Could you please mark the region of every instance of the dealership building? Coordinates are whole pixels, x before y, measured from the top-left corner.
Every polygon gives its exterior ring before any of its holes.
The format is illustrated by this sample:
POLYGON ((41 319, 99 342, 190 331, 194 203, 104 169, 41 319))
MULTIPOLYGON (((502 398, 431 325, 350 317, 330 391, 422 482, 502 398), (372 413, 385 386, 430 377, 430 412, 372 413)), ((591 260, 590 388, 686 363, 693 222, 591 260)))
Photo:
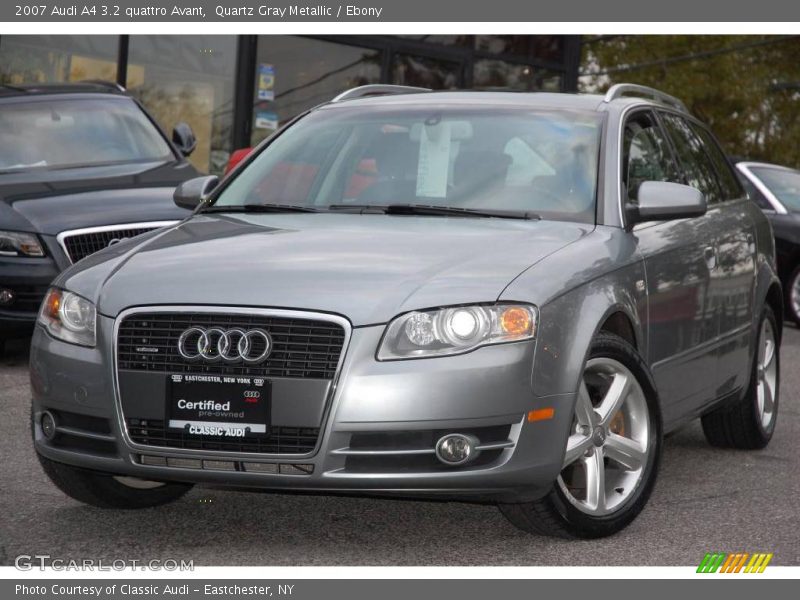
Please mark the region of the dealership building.
POLYGON ((0 40, 0 83, 13 84, 37 82, 48 83, 101 79, 120 83, 142 102, 168 132, 180 120, 190 123, 199 141, 191 160, 200 171, 221 173, 232 150, 256 144, 289 119, 351 87, 373 83, 390 83, 442 89, 464 88, 539 91, 576 91, 581 50, 579 36, 549 35, 514 36, 510 35, 304 36, 155 35, 79 36, 1 35, 0 40))

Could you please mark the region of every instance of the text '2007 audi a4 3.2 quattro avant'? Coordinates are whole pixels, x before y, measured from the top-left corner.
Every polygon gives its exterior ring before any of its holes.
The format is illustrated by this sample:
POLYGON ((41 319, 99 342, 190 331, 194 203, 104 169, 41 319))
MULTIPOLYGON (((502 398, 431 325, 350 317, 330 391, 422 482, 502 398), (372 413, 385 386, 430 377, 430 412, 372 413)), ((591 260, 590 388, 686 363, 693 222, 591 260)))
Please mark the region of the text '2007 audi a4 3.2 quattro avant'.
POLYGON ((42 306, 31 350, 33 436, 44 470, 61 490, 82 502, 110 508, 147 507, 178 499, 194 483, 279 489, 434 497, 496 502, 514 524, 527 531, 569 537, 600 537, 629 524, 645 505, 656 478, 664 434, 699 416, 712 445, 762 449, 773 435, 777 415, 782 301, 769 222, 748 198, 710 132, 675 99, 653 89, 621 84, 602 95, 442 92, 387 86, 356 88, 297 118, 259 147, 222 183, 209 176, 185 182, 174 192, 177 204, 196 207, 196 213, 174 226, 122 242, 76 264, 56 279, 42 306))

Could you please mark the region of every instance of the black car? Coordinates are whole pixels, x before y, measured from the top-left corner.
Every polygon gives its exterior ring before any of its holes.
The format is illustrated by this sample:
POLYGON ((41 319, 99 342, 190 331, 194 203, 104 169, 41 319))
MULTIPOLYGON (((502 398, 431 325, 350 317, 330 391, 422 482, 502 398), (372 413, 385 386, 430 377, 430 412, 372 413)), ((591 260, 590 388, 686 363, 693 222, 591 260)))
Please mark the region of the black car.
POLYGON ((800 327, 800 171, 774 164, 746 161, 739 161, 736 165, 741 179, 751 197, 768 217, 774 230, 778 268, 785 294, 785 305, 788 313, 800 327))
POLYGON ((0 85, 0 352, 6 339, 32 330, 40 304, 51 281, 64 268, 101 249, 129 237, 175 222, 189 213, 173 204, 172 196, 175 185, 198 174, 186 159, 197 143, 187 124, 176 125, 171 141, 139 103, 118 86, 100 82, 59 85, 0 85))

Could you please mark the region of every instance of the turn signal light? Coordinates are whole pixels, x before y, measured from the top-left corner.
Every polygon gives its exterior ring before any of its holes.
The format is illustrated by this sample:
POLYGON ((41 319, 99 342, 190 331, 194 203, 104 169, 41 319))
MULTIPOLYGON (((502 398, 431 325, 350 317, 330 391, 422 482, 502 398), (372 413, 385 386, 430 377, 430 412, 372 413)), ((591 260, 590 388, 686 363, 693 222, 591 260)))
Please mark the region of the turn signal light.
POLYGON ((532 323, 531 315, 529 311, 521 307, 512 306, 505 309, 500 316, 500 324, 504 333, 515 336, 521 336, 531 333, 532 323))
POLYGON ((537 409, 529 411, 527 417, 528 422, 533 422, 552 419, 554 416, 554 407, 547 407, 545 408, 537 409))

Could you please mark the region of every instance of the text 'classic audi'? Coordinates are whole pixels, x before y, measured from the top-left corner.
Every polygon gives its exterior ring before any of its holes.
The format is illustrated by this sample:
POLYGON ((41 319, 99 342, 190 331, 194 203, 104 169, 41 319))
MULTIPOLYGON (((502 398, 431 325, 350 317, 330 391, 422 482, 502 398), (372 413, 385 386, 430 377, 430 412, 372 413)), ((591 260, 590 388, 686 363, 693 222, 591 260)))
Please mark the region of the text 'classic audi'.
POLYGON ((664 435, 699 416, 710 444, 761 449, 772 437, 777 419, 782 300, 770 224, 744 191, 711 133, 678 100, 652 89, 620 84, 603 96, 538 93, 446 92, 391 86, 358 87, 294 120, 260 146, 222 182, 210 176, 182 183, 175 192, 176 204, 196 211, 178 224, 116 244, 77 263, 56 279, 41 308, 31 352, 33 435, 42 466, 55 484, 79 501, 110 508, 149 507, 178 499, 194 484, 495 501, 514 524, 527 531, 567 537, 599 537, 619 531, 642 510, 655 484, 664 435))

